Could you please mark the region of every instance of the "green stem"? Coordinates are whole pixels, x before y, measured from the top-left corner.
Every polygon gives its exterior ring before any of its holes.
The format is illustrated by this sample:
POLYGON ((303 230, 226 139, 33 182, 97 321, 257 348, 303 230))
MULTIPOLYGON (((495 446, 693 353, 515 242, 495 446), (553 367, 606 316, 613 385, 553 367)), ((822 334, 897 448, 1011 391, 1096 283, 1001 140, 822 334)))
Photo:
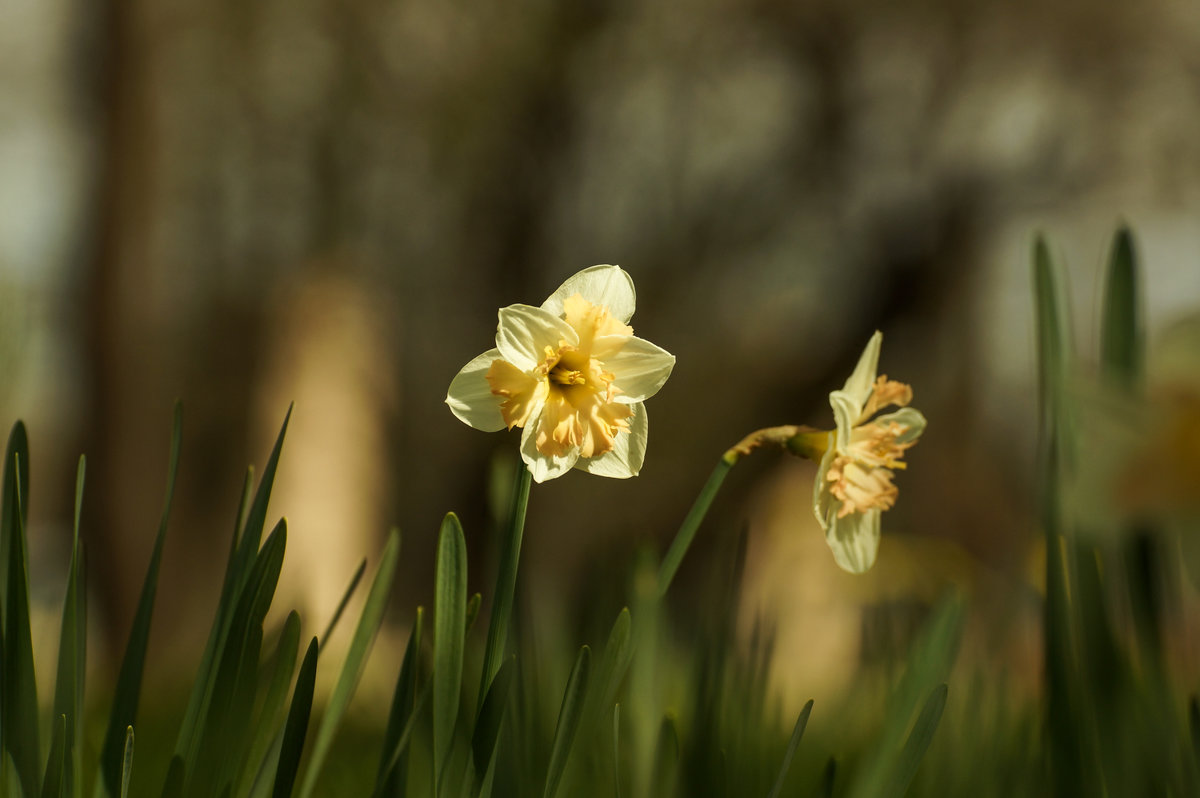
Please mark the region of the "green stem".
POLYGON ((661 599, 666 593, 677 571, 727 474, 737 461, 739 454, 731 448, 718 462, 684 520, 664 558, 658 574, 658 594, 661 599))
POLYGON ((476 714, 482 707, 482 703, 493 680, 503 661, 517 575, 526 513, 531 483, 531 472, 521 463, 515 483, 506 533, 502 541, 498 574, 487 637, 476 714))

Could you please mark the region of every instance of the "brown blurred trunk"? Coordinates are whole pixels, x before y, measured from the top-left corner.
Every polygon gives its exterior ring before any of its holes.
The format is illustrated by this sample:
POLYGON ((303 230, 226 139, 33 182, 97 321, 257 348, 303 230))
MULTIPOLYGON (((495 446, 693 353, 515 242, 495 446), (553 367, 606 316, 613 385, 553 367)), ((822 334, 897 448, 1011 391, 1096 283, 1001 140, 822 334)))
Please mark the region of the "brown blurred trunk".
POLYGON ((107 639, 123 638, 124 619, 131 615, 139 564, 121 556, 121 521, 136 517, 139 508, 119 508, 118 487, 122 452, 139 448, 119 437, 122 375, 121 341, 130 324, 122 300, 127 286, 146 283, 147 262, 145 250, 135 232, 146 217, 148 164, 151 159, 148 118, 146 52, 137 28, 142 5, 134 0, 101 0, 96 9, 97 31, 94 69, 98 166, 94 186, 93 245, 82 261, 83 312, 80 324, 84 392, 81 449, 89 458, 83 528, 88 547, 90 578, 98 604, 98 616, 107 639))

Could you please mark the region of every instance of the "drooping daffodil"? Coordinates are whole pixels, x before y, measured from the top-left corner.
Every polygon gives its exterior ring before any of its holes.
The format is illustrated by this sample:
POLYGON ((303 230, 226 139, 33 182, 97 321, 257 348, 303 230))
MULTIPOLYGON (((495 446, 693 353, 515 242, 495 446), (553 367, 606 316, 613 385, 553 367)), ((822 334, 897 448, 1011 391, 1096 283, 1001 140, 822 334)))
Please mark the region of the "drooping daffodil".
POLYGON ((758 448, 775 445, 820 464, 813 492, 813 508, 837 564, 851 573, 864 573, 874 564, 879 543, 881 513, 894 505, 899 491, 893 483, 894 470, 906 468, 904 453, 915 444, 927 425, 922 413, 908 406, 913 395, 910 386, 877 374, 882 334, 877 331, 871 338, 856 367, 842 389, 829 394, 836 425, 832 431, 792 425, 763 428, 748 435, 723 455, 726 468, 758 448), (880 416, 880 411, 893 405, 900 409, 880 416))
POLYGON ((672 371, 676 357, 634 334, 629 322, 635 310, 635 289, 630 275, 616 265, 599 265, 583 270, 566 280, 540 307, 518 304, 500 309, 495 347, 472 359, 452 380, 445 400, 456 417, 468 425, 484 431, 521 428, 520 453, 534 480, 540 483, 563 475, 573 467, 606 477, 627 478, 640 472, 646 451, 648 420, 643 402, 659 391, 672 371))
POLYGON ((841 390, 829 394, 837 429, 827 434, 814 487, 813 508, 837 563, 848 572, 863 573, 874 564, 880 538, 881 514, 895 504, 898 490, 893 481, 894 470, 907 468, 902 458, 925 430, 926 420, 920 412, 908 406, 912 400, 912 387, 877 374, 882 334, 877 331, 869 341, 854 371, 841 390), (890 406, 899 407, 895 411, 881 415, 880 411, 890 406))

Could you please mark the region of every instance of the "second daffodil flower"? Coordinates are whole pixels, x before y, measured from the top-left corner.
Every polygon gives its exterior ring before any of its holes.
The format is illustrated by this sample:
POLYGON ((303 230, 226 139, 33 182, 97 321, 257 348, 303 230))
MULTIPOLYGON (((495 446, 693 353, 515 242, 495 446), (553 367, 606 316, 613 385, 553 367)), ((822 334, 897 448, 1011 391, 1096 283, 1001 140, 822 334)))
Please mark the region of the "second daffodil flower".
POLYGON ((927 424, 921 412, 907 406, 913 398, 909 385, 890 380, 884 375, 876 377, 882 334, 875 332, 843 388, 829 394, 837 429, 827 433, 810 433, 804 436, 814 448, 823 448, 813 496, 814 513, 824 530, 835 560, 843 569, 857 573, 866 572, 874 563, 880 539, 881 513, 894 505, 899 491, 892 482, 894 470, 907 467, 902 459, 906 450, 914 445, 927 424), (879 411, 894 405, 899 410, 881 415, 879 411))
POLYGON ((602 476, 625 478, 638 474, 645 455, 648 421, 643 402, 660 390, 674 368, 675 356, 634 335, 629 323, 635 308, 635 291, 631 277, 617 266, 601 265, 585 269, 566 280, 540 307, 519 304, 501 308, 495 346, 467 363, 454 378, 445 399, 454 415, 466 424, 484 431, 521 428, 520 453, 534 480, 541 483, 577 468, 602 476))

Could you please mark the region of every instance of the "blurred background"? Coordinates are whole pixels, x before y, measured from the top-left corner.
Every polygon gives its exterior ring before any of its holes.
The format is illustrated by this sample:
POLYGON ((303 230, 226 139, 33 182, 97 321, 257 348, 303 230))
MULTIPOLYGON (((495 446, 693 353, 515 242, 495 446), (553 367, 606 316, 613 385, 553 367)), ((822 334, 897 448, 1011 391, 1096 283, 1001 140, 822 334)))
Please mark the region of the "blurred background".
POLYGON ((873 330, 885 332, 881 371, 911 384, 931 426, 903 474, 876 570, 860 579, 837 572, 810 511, 812 466, 760 453, 734 471, 680 576, 678 600, 686 607, 744 528, 750 545, 744 617, 771 616, 786 671, 804 693, 842 684, 876 644, 951 585, 975 598, 967 643, 1006 669, 1037 675, 1038 555, 1030 479, 1036 418, 1028 251, 1038 229, 1069 263, 1080 348, 1094 348, 1098 276, 1116 223, 1132 223, 1144 257, 1152 329, 1200 302, 1200 137, 1200 7, 1175 0, 1098 8, 1083 0, 885 3, 878 0, 680 0, 674 3, 532 0, 262 0, 258 2, 3 0, 0 55, 0 341, 6 366, 0 408, 29 424, 33 451, 33 583, 53 608, 68 555, 76 457, 88 455, 85 513, 98 657, 123 646, 162 504, 173 399, 186 406, 183 457, 154 631, 163 657, 186 662, 207 628, 247 463, 263 464, 290 402, 296 402, 270 516, 291 522, 282 606, 299 606, 314 630, 323 625, 361 557, 374 557, 390 524, 404 532, 400 604, 429 603, 437 523, 448 509, 463 517, 473 558, 471 591, 490 587, 489 470, 515 455, 516 433, 481 434, 458 423, 442 403, 450 378, 493 340, 498 306, 539 302, 572 272, 595 263, 621 263, 638 284, 637 333, 678 355, 674 376, 649 406, 652 435, 642 476, 622 483, 575 473, 534 489, 525 539, 524 590, 562 607, 623 571, 639 544, 663 551, 718 456, 750 430, 780 423, 831 426, 826 394, 841 385, 873 330))

